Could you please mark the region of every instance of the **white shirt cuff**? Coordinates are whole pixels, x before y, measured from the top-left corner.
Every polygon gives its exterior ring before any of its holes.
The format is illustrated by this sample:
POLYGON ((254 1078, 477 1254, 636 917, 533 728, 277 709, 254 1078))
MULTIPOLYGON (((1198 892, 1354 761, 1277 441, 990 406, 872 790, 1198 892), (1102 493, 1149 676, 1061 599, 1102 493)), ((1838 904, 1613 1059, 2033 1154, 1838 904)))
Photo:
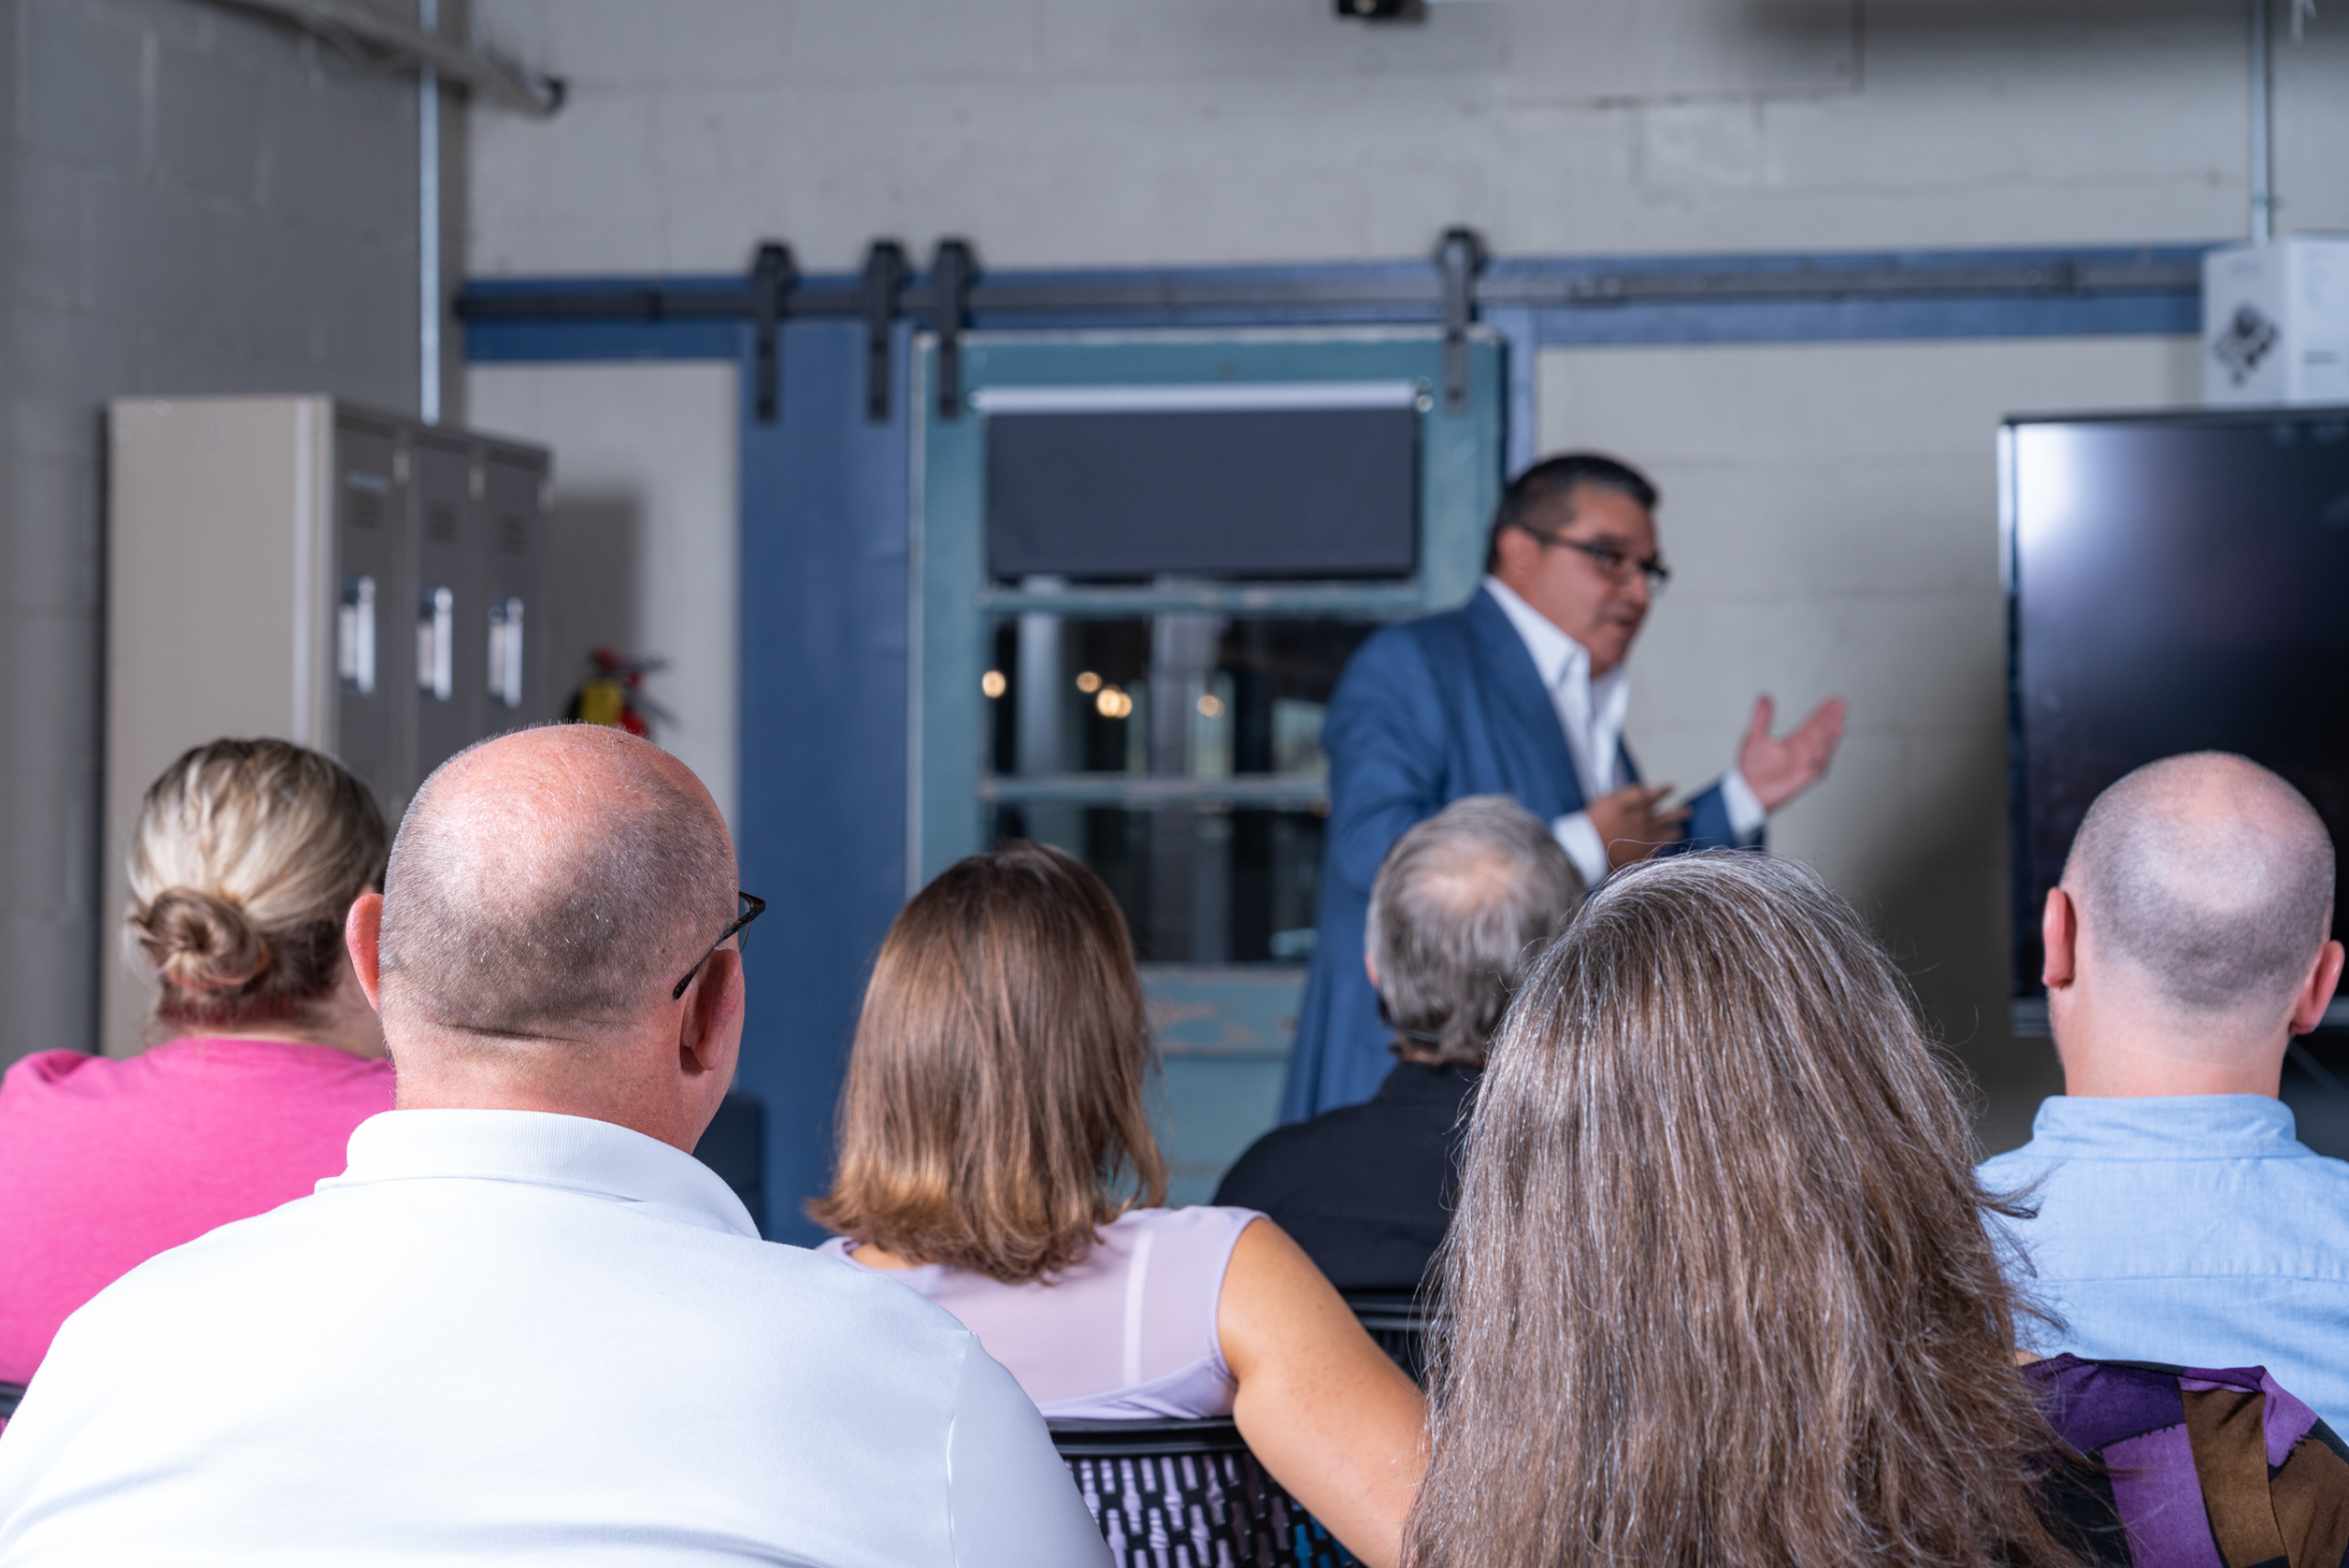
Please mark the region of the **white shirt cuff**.
POLYGON ((1753 842, 1766 825, 1768 814, 1737 767, 1733 766, 1720 778, 1720 786, 1733 837, 1741 846, 1753 842))
POLYGON ((1556 817, 1552 824, 1553 836, 1580 873, 1586 888, 1596 889, 1607 877, 1610 870, 1606 848, 1595 825, 1586 811, 1556 817))

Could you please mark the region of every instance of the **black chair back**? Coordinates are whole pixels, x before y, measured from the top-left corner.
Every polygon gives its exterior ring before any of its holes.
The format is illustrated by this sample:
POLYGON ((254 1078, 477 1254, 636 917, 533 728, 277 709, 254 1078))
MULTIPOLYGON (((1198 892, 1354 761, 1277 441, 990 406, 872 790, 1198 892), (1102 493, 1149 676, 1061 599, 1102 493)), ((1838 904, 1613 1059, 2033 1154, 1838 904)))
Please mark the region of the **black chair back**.
POLYGON ((1431 1318, 1417 1295, 1402 1292, 1348 1291, 1341 1294, 1372 1339, 1417 1383, 1423 1382, 1425 1340, 1431 1318))
POLYGON ((4 1423, 14 1416, 18 1404, 26 1390, 26 1385, 0 1381, 0 1423, 4 1423))
POLYGON ((1107 1540, 1118 1568, 1341 1568, 1357 1561, 1262 1467, 1230 1418, 1048 1421, 1054 1444, 1107 1540))

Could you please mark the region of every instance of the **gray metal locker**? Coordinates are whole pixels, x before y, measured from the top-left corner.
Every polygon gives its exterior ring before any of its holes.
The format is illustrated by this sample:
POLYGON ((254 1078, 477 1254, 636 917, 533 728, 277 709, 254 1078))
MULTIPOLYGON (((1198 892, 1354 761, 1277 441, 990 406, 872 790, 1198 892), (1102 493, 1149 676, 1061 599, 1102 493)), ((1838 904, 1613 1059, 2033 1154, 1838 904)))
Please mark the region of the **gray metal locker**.
MULTIPOLYGON (((550 457, 541 448, 443 428, 323 395, 117 400, 109 408, 108 692, 105 906, 113 929, 127 895, 123 851, 145 786, 180 751, 219 736, 278 736, 335 754, 372 788, 394 822, 431 768, 478 739, 557 716, 544 656, 547 617, 540 603, 550 457)), ((108 1054, 127 1054, 141 1045, 150 989, 128 962, 108 964, 102 1033, 108 1054)))
POLYGON ((542 601, 549 475, 545 454, 533 449, 490 443, 485 445, 480 527, 475 533, 483 551, 482 583, 486 595, 486 674, 484 689, 489 706, 488 726, 494 732, 518 721, 520 714, 550 714, 553 705, 547 655, 550 622, 542 601))
POLYGON ((487 675, 482 645, 466 633, 484 616, 479 527, 471 494, 475 470, 469 443, 435 435, 419 436, 415 444, 414 475, 417 526, 415 536, 416 585, 413 602, 415 755, 418 778, 487 732, 482 691, 487 675))
POLYGON ((409 465, 395 426, 348 409, 337 417, 335 432, 336 678, 335 750, 340 757, 387 806, 412 788, 407 771, 408 688, 412 685, 413 647, 395 634, 404 625, 396 608, 410 596, 412 573, 406 552, 409 465))

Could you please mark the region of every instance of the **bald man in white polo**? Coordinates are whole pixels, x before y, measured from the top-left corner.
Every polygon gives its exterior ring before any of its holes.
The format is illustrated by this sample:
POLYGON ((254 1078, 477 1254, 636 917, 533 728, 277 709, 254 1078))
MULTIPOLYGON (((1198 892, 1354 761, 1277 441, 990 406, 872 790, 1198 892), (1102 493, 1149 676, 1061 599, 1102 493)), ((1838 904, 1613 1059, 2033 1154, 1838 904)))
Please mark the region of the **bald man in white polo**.
POLYGON ((741 1030, 744 982, 732 846, 708 795, 674 758, 615 730, 574 725, 507 736, 456 757, 428 781, 401 827, 383 896, 362 896, 350 916, 349 948, 397 1067, 397 1108, 360 1125, 345 1173, 278 1211, 226 1227, 137 1268, 68 1320, 0 1445, 0 1560, 9 1564, 779 1563, 1107 1566, 1107 1551, 1029 1399, 957 1321, 895 1282, 761 1239, 732 1191, 690 1155, 730 1081, 741 1030))
POLYGON ((2332 940, 2334 849, 2316 811, 2284 780, 2240 756, 2201 752, 2154 762, 2115 783, 2091 806, 2044 911, 2045 985, 2067 1093, 2043 1102, 2031 1142, 1980 1167, 1993 1192, 2021 1192, 2037 1217, 2009 1223, 2036 1275, 2018 1279, 2063 1319, 2032 1341, 2040 1351, 2209 1367, 2261 1366, 2337 1429, 2349 1431, 2349 1163, 2319 1156, 2296 1140, 2294 1114, 2277 1099, 2288 1040, 2321 1020, 2343 972, 2343 945, 2332 940))

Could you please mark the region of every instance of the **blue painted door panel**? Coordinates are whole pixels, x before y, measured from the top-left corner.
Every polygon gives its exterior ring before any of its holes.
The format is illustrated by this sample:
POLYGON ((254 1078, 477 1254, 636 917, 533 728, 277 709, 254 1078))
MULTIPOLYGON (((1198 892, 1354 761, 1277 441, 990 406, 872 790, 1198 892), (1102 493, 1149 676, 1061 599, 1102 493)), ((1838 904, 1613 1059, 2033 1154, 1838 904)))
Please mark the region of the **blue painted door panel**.
POLYGON ((864 328, 855 322, 792 323, 783 334, 781 420, 763 425, 752 416, 749 331, 741 332, 742 369, 739 847, 743 887, 770 901, 746 958, 750 1001, 737 1086, 765 1103, 765 1218, 771 1238, 809 1243, 823 1236, 802 1208, 828 1183, 833 1106, 869 961, 906 894, 907 439, 903 370, 907 332, 899 328, 893 419, 878 424, 866 418, 864 328))

